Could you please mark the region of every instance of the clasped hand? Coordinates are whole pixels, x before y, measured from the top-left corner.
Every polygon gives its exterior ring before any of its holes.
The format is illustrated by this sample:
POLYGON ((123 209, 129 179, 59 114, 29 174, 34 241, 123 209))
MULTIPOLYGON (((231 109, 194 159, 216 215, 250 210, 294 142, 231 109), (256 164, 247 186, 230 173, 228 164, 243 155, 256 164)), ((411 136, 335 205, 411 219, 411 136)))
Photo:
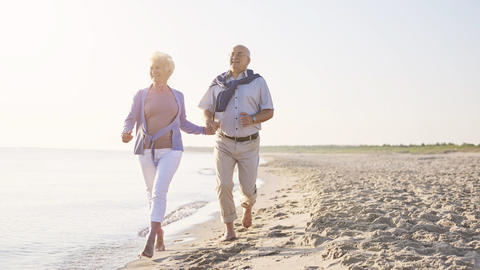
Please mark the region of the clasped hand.
POLYGON ((220 124, 219 123, 212 120, 208 120, 206 123, 205 131, 206 135, 211 135, 215 134, 215 133, 220 126, 220 124))

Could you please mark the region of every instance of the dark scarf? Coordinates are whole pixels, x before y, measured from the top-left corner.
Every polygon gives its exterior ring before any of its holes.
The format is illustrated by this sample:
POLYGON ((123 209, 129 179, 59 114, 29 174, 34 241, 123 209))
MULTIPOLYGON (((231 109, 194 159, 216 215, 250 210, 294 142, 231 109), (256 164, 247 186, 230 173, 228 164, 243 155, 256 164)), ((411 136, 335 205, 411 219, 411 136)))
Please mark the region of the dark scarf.
POLYGON ((218 85, 224 89, 225 89, 218 94, 216 101, 215 108, 215 112, 224 112, 228 104, 233 96, 236 89, 238 85, 248 84, 255 79, 262 76, 258 74, 254 74, 253 70, 247 69, 247 75, 245 78, 238 80, 234 80, 227 83, 227 79, 229 75, 228 71, 219 75, 215 78, 210 86, 218 85))

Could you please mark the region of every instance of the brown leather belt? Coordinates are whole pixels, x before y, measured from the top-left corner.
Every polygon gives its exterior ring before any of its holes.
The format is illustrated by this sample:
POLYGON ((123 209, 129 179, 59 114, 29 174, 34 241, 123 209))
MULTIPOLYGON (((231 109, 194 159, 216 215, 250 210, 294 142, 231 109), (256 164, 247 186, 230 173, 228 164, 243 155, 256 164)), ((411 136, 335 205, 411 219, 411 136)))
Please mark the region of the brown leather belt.
POLYGON ((243 142, 253 140, 257 138, 259 134, 258 132, 249 136, 241 137, 235 137, 227 136, 226 134, 222 133, 220 133, 220 136, 233 140, 237 142, 243 142))

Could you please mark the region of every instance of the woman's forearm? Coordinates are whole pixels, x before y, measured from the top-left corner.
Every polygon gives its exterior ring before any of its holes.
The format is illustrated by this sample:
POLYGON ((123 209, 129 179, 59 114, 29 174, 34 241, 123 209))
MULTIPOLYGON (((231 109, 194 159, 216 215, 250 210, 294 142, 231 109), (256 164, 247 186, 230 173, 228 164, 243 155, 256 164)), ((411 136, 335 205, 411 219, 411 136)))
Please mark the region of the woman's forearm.
POLYGON ((185 119, 181 122, 181 127, 180 125, 181 130, 187 133, 192 134, 206 134, 205 129, 204 127, 200 126, 198 126, 189 121, 185 119))
POLYGON ((133 129, 137 120, 138 111, 140 110, 138 102, 138 98, 139 94, 137 93, 134 97, 132 102, 130 111, 125 120, 124 121, 123 132, 121 133, 130 133, 133 129))

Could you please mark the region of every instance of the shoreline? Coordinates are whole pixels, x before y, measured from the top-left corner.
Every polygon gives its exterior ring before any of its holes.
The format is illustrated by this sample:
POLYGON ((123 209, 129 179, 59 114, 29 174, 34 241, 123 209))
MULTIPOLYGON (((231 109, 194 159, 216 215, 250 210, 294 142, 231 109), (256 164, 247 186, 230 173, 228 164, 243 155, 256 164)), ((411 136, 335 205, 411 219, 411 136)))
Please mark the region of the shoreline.
POLYGON ((223 233, 223 226, 217 214, 212 220, 195 226, 187 232, 189 236, 197 237, 193 241, 167 246, 167 251, 158 253, 151 259, 144 258, 128 263, 123 269, 329 269, 405 269, 480 269, 480 196, 480 153, 460 153, 415 155, 390 153, 386 154, 282 154, 266 153, 261 155, 268 163, 259 167, 259 176, 264 182, 253 210, 253 227, 246 229, 241 228, 241 211, 235 223, 238 240, 230 242, 218 242, 223 233))
MULTIPOLYGON (((171 257, 178 258, 178 254, 185 254, 203 248, 231 248, 241 241, 249 241, 249 230, 261 228, 256 222, 258 218, 257 214, 263 213, 267 207, 271 207, 271 198, 279 189, 286 190, 291 189, 295 179, 291 176, 280 175, 280 170, 268 167, 268 163, 274 160, 274 157, 279 155, 268 153, 260 156, 265 160, 265 164, 260 165, 257 178, 263 180, 263 185, 259 188, 257 200, 253 210, 253 224, 251 228, 245 230, 241 225, 242 209, 239 205, 237 208, 237 214, 239 218, 234 222, 238 240, 230 242, 220 242, 221 237, 223 236, 224 226, 220 219, 220 212, 216 211, 212 218, 205 222, 193 225, 194 226, 175 234, 179 238, 172 241, 172 245, 166 246, 166 252, 157 253, 150 259, 143 257, 128 263, 123 267, 118 269, 126 270, 139 269, 154 269, 161 266, 166 269, 196 269, 186 264, 183 266, 176 264, 167 264, 163 263, 171 257), (193 238, 186 241, 183 238, 193 238)), ((262 251, 266 254, 277 252, 274 250, 265 249, 262 251)), ((197 268, 200 269, 217 269, 208 265, 203 265, 207 268, 197 268)), ((303 214, 301 220, 306 222, 306 214, 303 214)), ((283 195, 282 200, 288 196, 283 195)), ((303 234, 299 228, 299 234, 303 234)))

